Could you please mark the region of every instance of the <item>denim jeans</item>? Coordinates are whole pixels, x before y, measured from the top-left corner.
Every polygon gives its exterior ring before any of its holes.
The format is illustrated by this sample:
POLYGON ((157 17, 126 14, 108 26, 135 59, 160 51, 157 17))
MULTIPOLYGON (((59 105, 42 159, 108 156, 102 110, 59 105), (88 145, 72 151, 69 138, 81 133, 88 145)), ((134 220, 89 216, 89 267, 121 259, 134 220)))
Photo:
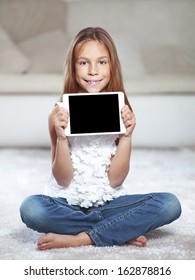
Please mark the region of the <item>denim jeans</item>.
POLYGON ((151 193, 147 194, 141 194, 125 195, 114 199, 99 207, 83 208, 76 206, 69 205, 65 198, 56 198, 43 195, 33 195, 26 198, 21 205, 20 210, 22 221, 30 228, 39 232, 49 233, 50 232, 61 234, 75 235, 81 232, 86 232, 90 237, 96 246, 108 246, 125 244, 126 242, 157 228, 170 223, 177 219, 181 213, 181 206, 176 196, 170 193, 151 193))

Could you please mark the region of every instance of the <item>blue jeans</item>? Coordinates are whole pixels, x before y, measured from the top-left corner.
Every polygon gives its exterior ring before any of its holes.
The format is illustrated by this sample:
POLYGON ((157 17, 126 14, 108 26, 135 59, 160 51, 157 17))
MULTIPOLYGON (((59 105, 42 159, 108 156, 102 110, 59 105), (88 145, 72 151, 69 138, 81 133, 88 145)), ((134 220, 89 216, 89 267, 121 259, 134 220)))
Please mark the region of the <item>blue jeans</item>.
POLYGON ((26 198, 21 205, 20 210, 22 221, 30 228, 39 232, 49 233, 50 232, 61 234, 75 235, 81 232, 84 232, 88 234, 96 246, 108 246, 125 244, 126 242, 157 228, 170 223, 177 219, 181 213, 181 206, 176 196, 170 193, 151 193, 147 194, 125 195, 114 199, 99 207, 83 208, 76 206, 69 205, 65 198, 55 198, 43 195, 33 195, 26 198))

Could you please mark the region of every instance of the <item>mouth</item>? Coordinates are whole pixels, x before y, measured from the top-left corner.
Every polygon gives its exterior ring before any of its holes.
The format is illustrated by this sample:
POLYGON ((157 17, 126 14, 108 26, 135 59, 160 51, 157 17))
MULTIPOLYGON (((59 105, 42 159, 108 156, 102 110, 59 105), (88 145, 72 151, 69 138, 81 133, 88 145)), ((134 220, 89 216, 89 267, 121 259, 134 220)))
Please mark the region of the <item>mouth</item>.
POLYGON ((97 86, 95 85, 101 84, 99 83, 103 80, 85 80, 86 83, 92 86, 97 86))

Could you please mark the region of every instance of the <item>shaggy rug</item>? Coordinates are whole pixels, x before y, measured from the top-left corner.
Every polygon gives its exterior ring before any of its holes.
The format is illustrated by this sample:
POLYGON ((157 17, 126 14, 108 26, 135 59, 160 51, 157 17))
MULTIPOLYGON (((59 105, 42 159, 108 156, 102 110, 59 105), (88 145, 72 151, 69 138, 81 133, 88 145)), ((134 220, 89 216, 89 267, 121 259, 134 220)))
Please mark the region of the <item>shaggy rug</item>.
POLYGON ((146 247, 140 248, 131 246, 111 247, 97 248, 99 247, 89 246, 76 248, 56 249, 45 251, 37 251, 36 246, 37 238, 41 235, 29 229, 22 223, 19 214, 19 208, 22 201, 27 195, 39 193, 43 192, 50 170, 50 150, 44 149, 0 149, 0 176, 1 180, 0 193, 1 200, 0 209, 0 222, 1 226, 0 231, 0 259, 5 260, 101 260, 189 260, 195 260, 195 214, 194 210, 195 192, 195 151, 188 149, 133 149, 131 161, 131 170, 125 182, 125 186, 129 193, 143 193, 157 191, 167 191, 175 193, 181 201, 183 211, 181 216, 178 220, 171 224, 160 228, 151 232, 147 235, 148 242, 146 247))

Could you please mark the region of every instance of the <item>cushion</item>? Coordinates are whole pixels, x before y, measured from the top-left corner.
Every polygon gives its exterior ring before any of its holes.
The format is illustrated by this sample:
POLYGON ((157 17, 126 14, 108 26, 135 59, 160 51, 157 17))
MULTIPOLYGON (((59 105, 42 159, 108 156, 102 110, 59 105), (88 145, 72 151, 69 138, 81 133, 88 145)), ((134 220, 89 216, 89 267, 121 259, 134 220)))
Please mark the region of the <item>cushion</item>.
POLYGON ((43 33, 26 41, 21 42, 19 45, 23 52, 27 55, 31 62, 31 65, 29 69, 29 73, 63 73, 63 66, 65 58, 66 53, 69 45, 69 41, 62 30, 54 30, 47 32, 43 33))
POLYGON ((26 73, 30 65, 30 63, 28 59, 21 51, 18 47, 11 39, 4 29, 0 26, 0 43, 1 41, 0 48, 0 73, 26 73))

